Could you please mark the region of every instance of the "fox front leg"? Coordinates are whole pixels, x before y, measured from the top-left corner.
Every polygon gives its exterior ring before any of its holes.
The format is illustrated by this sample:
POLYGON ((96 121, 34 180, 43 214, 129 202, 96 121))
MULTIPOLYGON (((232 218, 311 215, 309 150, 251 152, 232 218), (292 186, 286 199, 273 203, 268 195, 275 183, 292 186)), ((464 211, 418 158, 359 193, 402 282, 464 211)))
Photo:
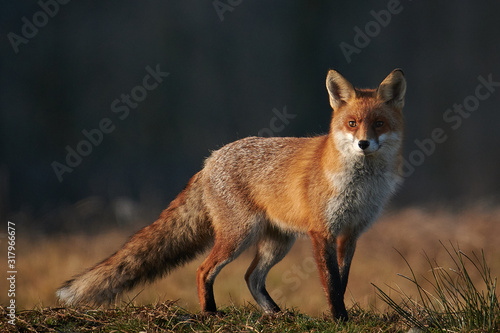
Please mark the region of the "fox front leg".
MULTIPOLYGON (((344 296, 345 288, 340 273, 337 254, 337 239, 330 235, 325 234, 321 232, 310 232, 310 236, 312 240, 314 254, 318 268, 320 277, 332 315, 335 319, 346 320, 349 318, 344 303, 344 296)), ((347 278, 345 278, 345 285, 347 281, 347 278)))

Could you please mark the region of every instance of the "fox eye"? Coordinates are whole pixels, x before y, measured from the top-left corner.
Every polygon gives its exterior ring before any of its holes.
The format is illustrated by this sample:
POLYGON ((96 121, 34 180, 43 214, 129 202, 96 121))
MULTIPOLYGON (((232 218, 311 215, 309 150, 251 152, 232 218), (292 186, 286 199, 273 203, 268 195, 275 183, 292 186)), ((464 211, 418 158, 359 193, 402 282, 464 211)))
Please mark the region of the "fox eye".
POLYGON ((356 121, 349 121, 348 124, 350 127, 356 127, 357 126, 356 121))
POLYGON ((382 121, 376 121, 374 125, 375 125, 376 128, 382 127, 384 124, 384 122, 382 121))

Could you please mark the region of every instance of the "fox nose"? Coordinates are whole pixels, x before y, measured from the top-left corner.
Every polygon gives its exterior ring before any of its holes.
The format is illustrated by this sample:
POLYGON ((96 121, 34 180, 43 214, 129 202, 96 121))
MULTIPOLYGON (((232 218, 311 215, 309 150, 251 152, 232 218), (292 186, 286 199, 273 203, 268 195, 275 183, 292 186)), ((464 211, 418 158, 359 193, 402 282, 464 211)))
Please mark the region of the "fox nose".
POLYGON ((358 142, 358 146, 363 150, 364 150, 369 147, 370 143, 369 141, 365 140, 361 140, 358 142))

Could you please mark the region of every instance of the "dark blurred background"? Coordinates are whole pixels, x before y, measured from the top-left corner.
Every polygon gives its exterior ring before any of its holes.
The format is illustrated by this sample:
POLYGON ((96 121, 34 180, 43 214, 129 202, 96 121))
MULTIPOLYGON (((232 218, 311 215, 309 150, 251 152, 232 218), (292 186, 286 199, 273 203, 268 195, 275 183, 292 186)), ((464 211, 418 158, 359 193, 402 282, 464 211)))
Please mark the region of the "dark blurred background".
POLYGON ((0 111, 0 216, 2 221, 12 220, 28 234, 98 230, 151 222, 199 169, 210 152, 229 142, 251 135, 306 136, 327 133, 331 114, 324 82, 328 68, 337 69, 357 87, 376 87, 393 68, 403 67, 407 80, 405 158, 407 162, 406 182, 392 202, 393 207, 416 205, 442 205, 457 207, 480 202, 495 206, 499 200, 500 122, 499 14, 500 2, 367 1, 345 2, 321 1, 282 1, 260 2, 245 0, 188 1, 42 1, 3 2, 1 12, 0 111), (435 128, 440 128, 439 142, 432 143, 435 128), (85 134, 93 133, 93 145, 85 134))

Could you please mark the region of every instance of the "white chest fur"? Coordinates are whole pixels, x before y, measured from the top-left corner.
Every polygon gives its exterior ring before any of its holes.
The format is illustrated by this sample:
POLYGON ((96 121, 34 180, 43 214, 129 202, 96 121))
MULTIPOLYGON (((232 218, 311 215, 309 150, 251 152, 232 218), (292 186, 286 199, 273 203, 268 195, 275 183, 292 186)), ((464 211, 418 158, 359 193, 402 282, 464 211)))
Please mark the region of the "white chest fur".
POLYGON ((391 172, 385 167, 368 159, 362 159, 353 162, 347 170, 342 172, 329 174, 331 184, 336 194, 330 198, 326 212, 328 221, 330 228, 334 234, 340 234, 346 231, 353 232, 359 234, 371 225, 376 219, 400 182, 400 177, 391 172))

